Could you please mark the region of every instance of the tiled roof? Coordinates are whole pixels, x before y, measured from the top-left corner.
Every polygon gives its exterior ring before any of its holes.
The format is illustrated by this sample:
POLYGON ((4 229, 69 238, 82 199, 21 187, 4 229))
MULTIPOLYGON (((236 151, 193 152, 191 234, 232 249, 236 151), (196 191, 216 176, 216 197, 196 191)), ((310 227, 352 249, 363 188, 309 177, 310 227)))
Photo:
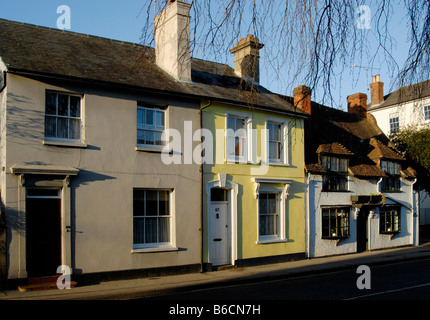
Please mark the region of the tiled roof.
POLYGON ((371 138, 369 144, 374 148, 368 155, 370 159, 382 159, 382 158, 402 161, 406 159, 400 154, 388 145, 382 143, 382 142, 375 138, 371 138))
POLYGON ((353 153, 340 143, 338 142, 332 142, 334 143, 323 144, 319 145, 319 146, 316 152, 318 153, 322 153, 333 154, 342 155, 346 156, 353 155, 353 153))
POLYGON ((155 64, 154 49, 142 45, 43 27, 0 19, 0 57, 10 72, 25 74, 64 78, 92 84, 107 84, 117 87, 131 87, 135 89, 190 97, 212 99, 236 103, 246 106, 261 107, 295 114, 304 116, 305 114, 290 103, 258 85, 252 87, 235 75, 234 70, 226 65, 192 58, 192 83, 177 81, 155 64))
MULTIPOLYGON (((403 163, 404 158, 392 147, 389 140, 378 127, 373 116, 368 114, 366 119, 354 114, 312 103, 312 114, 306 121, 305 131, 306 135, 306 170, 311 173, 320 174, 326 173, 322 167, 318 155, 322 153, 340 156, 349 159, 349 171, 352 175, 367 178, 383 177, 385 175, 380 168, 377 163, 379 159, 390 159, 394 161, 399 161, 403 163)), ((410 178, 414 176, 414 169, 404 168, 403 173, 404 176, 410 178)))

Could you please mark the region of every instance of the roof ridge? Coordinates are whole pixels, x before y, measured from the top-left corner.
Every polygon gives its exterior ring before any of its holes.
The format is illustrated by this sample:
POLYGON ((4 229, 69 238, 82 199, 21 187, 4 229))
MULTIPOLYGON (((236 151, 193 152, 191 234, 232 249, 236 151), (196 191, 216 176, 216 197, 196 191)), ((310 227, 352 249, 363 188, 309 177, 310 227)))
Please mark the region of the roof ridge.
POLYGON ((65 33, 72 35, 90 38, 94 38, 99 39, 125 44, 131 45, 139 47, 152 48, 152 47, 133 42, 115 39, 113 39, 101 36, 94 35, 67 30, 63 30, 56 28, 30 23, 11 20, 0 18, 0 21, 3 21, 8 23, 21 25, 36 28, 44 29, 56 32, 60 32, 65 33))

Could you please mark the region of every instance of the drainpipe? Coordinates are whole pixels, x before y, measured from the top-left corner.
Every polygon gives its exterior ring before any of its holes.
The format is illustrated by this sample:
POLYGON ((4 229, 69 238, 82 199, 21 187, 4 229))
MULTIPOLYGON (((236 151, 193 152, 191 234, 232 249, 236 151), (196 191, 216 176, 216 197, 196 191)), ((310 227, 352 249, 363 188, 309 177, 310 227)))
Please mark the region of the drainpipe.
POLYGON ((377 183, 377 190, 376 190, 378 194, 381 194, 380 189, 380 184, 382 183, 383 179, 383 177, 381 177, 379 181, 377 183))
MULTIPOLYGON (((373 213, 372 211, 370 215, 369 213, 367 224, 368 224, 368 249, 371 250, 373 244, 371 234, 372 236, 372 229, 371 218, 374 216, 375 212, 373 208, 373 213)), ((380 184, 382 183, 383 179, 383 177, 381 177, 377 183, 377 188, 376 193, 382 195, 383 195, 380 191, 380 184)))
MULTIPOLYGON (((203 270, 204 260, 203 256, 204 252, 204 233, 205 229, 203 225, 204 219, 204 203, 205 205, 204 198, 204 194, 205 188, 203 183, 204 179, 203 162, 202 160, 201 167, 201 218, 201 225, 200 230, 201 228, 201 272, 203 272, 206 270, 203 270)), ((209 102, 205 105, 201 107, 199 111, 200 113, 200 128, 203 128, 203 118, 202 114, 203 110, 207 108, 212 105, 212 101, 210 99, 209 102)))
POLYGON ((0 86, 1 84, 0 90, 0 94, 6 87, 6 76, 7 74, 5 70, 2 75, 1 73, 0 76, 0 86))
POLYGON ((306 235, 305 240, 306 241, 305 246, 305 250, 306 258, 310 258, 310 226, 309 205, 309 187, 311 175, 310 173, 306 173, 305 180, 305 237, 306 235))
POLYGON ((411 186, 411 211, 412 215, 414 232, 413 233, 413 246, 418 246, 419 244, 419 204, 417 204, 414 200, 414 188, 413 190, 414 185, 417 181, 417 178, 415 178, 412 183, 411 186), (414 207, 416 211, 414 214, 414 207))

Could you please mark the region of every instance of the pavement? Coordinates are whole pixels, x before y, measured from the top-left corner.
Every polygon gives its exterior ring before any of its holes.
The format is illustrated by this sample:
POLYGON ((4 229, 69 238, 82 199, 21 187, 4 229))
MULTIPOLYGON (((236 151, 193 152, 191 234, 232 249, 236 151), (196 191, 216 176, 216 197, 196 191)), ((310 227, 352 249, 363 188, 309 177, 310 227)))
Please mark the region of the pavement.
POLYGON ((129 280, 111 281, 101 282, 96 284, 77 286, 70 289, 58 289, 22 292, 16 290, 0 291, 0 300, 126 300, 144 298, 201 289, 233 285, 308 275, 351 269, 355 269, 360 265, 374 266, 411 260, 430 259, 430 243, 425 243, 415 247, 404 247, 344 255, 309 259, 274 264, 270 264, 247 267, 234 267, 210 272, 186 274, 158 277, 141 278, 129 280))

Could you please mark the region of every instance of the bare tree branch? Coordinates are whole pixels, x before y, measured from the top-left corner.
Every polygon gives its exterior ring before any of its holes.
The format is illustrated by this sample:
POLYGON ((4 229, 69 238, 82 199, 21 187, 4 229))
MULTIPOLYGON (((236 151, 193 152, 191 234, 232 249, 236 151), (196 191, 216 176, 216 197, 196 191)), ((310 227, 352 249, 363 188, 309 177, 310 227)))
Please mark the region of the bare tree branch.
MULTIPOLYGON (((391 72, 389 76, 403 85, 417 81, 428 79, 430 74, 430 0, 403 0, 403 5, 406 10, 410 30, 409 58, 402 68, 392 55, 395 44, 392 34, 396 30, 390 30, 389 25, 394 16, 393 1, 384 0, 380 1, 369 0, 365 3, 373 10, 371 18, 372 27, 368 30, 358 28, 356 22, 359 16, 357 10, 363 2, 356 0, 298 0, 294 1, 252 0, 188 0, 192 5, 191 39, 193 56, 205 59, 228 63, 232 57, 229 51, 240 38, 253 34, 265 44, 261 67, 265 69, 269 81, 277 83, 281 89, 279 93, 290 94, 295 86, 303 84, 319 90, 323 96, 317 97, 320 102, 334 105, 333 91, 342 85, 342 78, 346 72, 351 72, 352 64, 364 61, 372 66, 387 65, 391 72), (369 42, 375 37, 377 45, 372 47, 369 42)), ((162 0, 147 0, 145 5, 147 18, 142 31, 142 43, 149 46, 154 45, 152 18, 165 8, 166 2, 162 0)))

